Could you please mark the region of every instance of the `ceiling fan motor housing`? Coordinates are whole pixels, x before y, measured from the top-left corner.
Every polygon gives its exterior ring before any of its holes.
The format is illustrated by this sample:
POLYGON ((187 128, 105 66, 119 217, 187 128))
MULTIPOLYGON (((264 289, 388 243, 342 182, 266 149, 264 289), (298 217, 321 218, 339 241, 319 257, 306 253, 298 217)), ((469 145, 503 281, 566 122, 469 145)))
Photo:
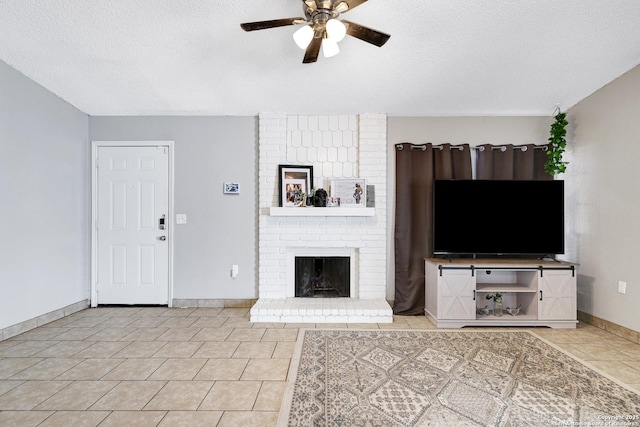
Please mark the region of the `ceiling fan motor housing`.
POLYGON ((325 25, 328 20, 337 18, 339 15, 339 13, 333 10, 329 9, 318 8, 318 9, 312 11, 306 10, 305 14, 307 18, 314 26, 319 24, 320 25, 325 25))

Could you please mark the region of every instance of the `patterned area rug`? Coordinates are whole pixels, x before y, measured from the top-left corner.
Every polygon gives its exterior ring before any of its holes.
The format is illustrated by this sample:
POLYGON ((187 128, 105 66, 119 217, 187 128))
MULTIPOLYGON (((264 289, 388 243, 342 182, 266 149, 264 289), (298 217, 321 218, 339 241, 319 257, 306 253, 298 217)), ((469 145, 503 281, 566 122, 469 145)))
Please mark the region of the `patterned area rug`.
POLYGON ((306 330, 298 343, 298 349, 292 370, 294 377, 285 396, 279 424, 283 426, 508 426, 594 426, 617 425, 640 426, 640 396, 593 370, 527 331, 478 331, 306 330))

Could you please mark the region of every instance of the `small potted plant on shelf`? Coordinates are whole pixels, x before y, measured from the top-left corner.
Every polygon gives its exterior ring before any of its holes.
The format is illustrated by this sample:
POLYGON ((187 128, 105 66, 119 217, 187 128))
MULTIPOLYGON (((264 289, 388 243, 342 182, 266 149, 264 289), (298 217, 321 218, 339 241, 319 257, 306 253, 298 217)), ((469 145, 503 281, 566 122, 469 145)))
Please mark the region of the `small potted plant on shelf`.
POLYGON ((494 308, 493 312, 494 316, 502 316, 502 299, 503 293, 499 292, 494 292, 496 293, 487 294, 485 298, 488 300, 493 300, 494 304, 494 308))
POLYGON ((296 189, 294 193, 294 204, 298 207, 313 206, 314 189, 307 193, 304 192, 300 189, 296 189))

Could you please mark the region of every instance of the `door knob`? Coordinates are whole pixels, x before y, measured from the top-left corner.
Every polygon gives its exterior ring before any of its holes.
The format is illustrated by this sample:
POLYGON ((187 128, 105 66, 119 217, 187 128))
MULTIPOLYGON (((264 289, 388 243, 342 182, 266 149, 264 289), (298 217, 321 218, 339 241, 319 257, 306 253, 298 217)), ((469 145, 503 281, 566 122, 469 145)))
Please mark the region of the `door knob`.
POLYGON ((166 240, 166 236, 160 236, 157 238, 161 241, 165 241, 166 240))

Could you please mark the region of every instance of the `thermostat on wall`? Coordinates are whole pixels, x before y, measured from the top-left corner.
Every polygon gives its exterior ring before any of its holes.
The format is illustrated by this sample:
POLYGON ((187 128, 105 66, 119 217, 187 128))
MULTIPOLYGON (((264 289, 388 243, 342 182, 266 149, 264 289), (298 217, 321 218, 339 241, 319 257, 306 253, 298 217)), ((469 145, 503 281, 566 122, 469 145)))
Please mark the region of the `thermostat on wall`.
POLYGON ((224 185, 224 194, 239 194, 240 192, 240 185, 239 183, 231 182, 225 182, 224 185))

